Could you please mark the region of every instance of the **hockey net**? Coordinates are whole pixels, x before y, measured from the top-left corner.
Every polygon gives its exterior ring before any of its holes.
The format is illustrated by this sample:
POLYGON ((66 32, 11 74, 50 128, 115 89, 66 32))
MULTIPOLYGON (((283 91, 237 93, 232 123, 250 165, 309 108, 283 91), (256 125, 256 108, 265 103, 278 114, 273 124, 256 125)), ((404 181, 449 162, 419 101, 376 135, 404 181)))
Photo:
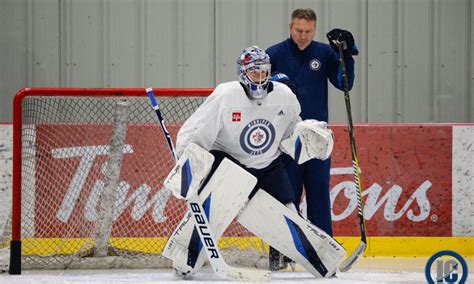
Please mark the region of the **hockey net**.
MULTIPOLYGON (((15 96, 14 106, 13 206, 11 223, 2 236, 3 244, 11 243, 10 271, 25 269, 82 268, 159 268, 172 266, 170 261, 160 255, 167 240, 185 213, 186 207, 184 202, 175 198, 161 185, 174 163, 166 142, 144 89, 23 89, 15 96)), ((181 125, 198 107, 212 90, 208 89, 155 89, 167 127, 174 140, 181 125)), ((227 261, 236 265, 261 267, 265 262, 266 248, 262 242, 234 221, 219 241, 219 245, 227 261)))

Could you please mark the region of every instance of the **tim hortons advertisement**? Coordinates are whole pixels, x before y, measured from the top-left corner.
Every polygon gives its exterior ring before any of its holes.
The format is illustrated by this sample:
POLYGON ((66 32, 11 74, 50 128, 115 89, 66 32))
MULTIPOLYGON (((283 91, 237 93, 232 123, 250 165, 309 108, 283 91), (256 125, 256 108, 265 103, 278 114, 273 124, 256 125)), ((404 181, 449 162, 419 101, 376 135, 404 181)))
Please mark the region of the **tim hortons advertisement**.
MULTIPOLYGON (((421 126, 371 125, 356 127, 355 131, 357 148, 361 173, 362 192, 364 203, 364 213, 368 234, 372 236, 450 236, 452 223, 452 179, 451 175, 452 161, 452 126, 421 126)), ((335 148, 332 157, 331 194, 333 207, 334 235, 345 236, 357 235, 358 227, 356 220, 357 205, 356 188, 354 183, 348 131, 346 127, 333 127, 335 134, 335 148)))
MULTIPOLYGON (((372 236, 450 236, 452 223, 451 209, 452 187, 451 175, 452 147, 452 126, 382 125, 356 126, 355 131, 361 178, 365 217, 368 234, 372 236)), ((80 237, 89 236, 94 229, 94 224, 99 217, 100 196, 107 184, 106 173, 111 129, 111 125, 66 125, 42 125, 36 127, 35 174, 35 233, 37 237, 80 237)), ((172 197, 168 191, 162 189, 162 182, 174 163, 158 126, 154 125, 129 125, 124 147, 120 177, 114 192, 115 196, 114 207, 111 212, 113 221, 112 235, 116 237, 141 237, 169 235, 178 224, 184 213, 184 203, 172 197)), ((357 236, 359 232, 356 215, 357 209, 357 200, 347 126, 332 126, 335 136, 335 147, 332 155, 331 188, 332 213, 335 236, 357 236)), ((177 127, 168 127, 174 139, 177 127)))

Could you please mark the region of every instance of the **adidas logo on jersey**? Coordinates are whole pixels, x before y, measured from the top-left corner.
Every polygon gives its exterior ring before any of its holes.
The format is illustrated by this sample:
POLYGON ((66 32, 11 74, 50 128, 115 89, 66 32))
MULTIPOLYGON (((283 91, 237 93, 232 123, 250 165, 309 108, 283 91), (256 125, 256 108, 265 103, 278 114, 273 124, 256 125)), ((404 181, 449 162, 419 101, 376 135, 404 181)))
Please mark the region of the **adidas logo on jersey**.
POLYGON ((283 110, 280 110, 277 115, 279 116, 284 115, 284 114, 283 110))

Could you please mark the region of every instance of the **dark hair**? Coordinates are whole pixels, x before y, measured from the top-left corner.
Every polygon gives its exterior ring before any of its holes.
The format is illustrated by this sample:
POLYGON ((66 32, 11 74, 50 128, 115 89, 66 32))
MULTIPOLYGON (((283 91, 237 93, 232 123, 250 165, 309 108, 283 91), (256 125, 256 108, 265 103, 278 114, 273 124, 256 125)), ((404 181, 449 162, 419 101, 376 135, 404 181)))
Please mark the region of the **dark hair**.
POLYGON ((312 21, 316 22, 317 18, 316 14, 314 10, 310 8, 298 8, 292 12, 291 17, 290 27, 292 26, 294 19, 298 18, 299 19, 304 19, 308 21, 312 21))

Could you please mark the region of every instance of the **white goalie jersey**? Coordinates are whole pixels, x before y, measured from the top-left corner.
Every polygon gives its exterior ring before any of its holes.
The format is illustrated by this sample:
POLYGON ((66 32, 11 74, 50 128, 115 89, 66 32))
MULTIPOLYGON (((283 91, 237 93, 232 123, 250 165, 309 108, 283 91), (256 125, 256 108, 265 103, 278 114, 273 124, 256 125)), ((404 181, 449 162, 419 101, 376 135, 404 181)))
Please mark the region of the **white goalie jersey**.
POLYGON ((289 136, 297 123, 301 120, 300 115, 300 106, 296 97, 286 85, 273 81, 273 89, 264 100, 249 100, 243 88, 237 80, 218 85, 214 91, 189 119, 185 122, 178 134, 176 151, 179 157, 189 143, 194 143, 207 150, 219 150, 229 154, 247 167, 259 169, 266 167, 281 154, 279 147, 281 140, 289 136))

